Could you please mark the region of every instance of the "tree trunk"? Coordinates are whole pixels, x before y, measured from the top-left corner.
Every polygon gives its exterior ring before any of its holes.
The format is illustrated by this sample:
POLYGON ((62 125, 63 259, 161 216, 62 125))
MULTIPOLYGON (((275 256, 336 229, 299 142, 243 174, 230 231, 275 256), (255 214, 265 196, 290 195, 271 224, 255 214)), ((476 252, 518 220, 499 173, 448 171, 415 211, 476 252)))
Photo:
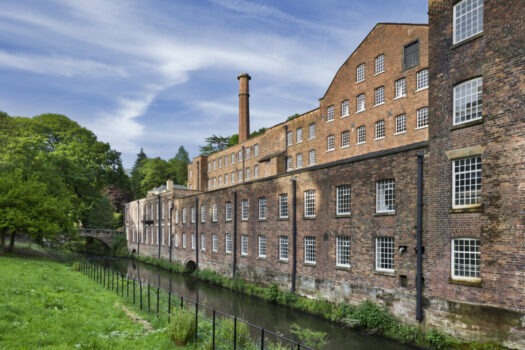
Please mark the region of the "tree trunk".
POLYGON ((4 232, 0 232, 0 251, 4 252, 5 251, 5 247, 6 233, 4 232))
POLYGON ((11 237, 9 249, 8 251, 11 252, 13 252, 14 246, 15 236, 15 232, 12 232, 11 235, 11 237))

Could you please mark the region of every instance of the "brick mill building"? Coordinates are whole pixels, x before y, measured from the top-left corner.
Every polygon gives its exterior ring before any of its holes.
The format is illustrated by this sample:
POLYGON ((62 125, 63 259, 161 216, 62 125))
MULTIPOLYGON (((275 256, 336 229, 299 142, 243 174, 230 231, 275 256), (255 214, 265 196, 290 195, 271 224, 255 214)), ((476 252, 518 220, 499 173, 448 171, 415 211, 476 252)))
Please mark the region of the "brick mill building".
POLYGON ((239 144, 213 154, 194 158, 188 169, 188 187, 173 186, 172 182, 149 193, 148 197, 126 204, 126 227, 130 252, 210 269, 227 276, 239 276, 261 284, 278 283, 281 289, 309 296, 356 303, 367 298, 387 306, 398 317, 408 323, 418 322, 468 340, 494 341, 513 348, 525 348, 525 196, 524 25, 523 16, 511 15, 523 12, 523 2, 487 0, 429 0, 429 25, 378 23, 337 72, 316 109, 269 128, 264 134, 249 138, 249 74, 239 75, 239 144))

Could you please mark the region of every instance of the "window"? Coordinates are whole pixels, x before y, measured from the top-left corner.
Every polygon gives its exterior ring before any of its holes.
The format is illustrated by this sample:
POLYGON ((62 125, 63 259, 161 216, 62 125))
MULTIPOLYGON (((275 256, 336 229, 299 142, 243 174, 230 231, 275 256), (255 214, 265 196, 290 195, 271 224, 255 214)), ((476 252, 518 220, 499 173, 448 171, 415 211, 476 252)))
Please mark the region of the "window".
POLYGON ((416 66, 419 65, 419 41, 417 41, 412 43, 405 46, 404 49, 403 54, 404 52, 403 59, 403 69, 406 70, 416 66))
POLYGON ((279 218, 288 218, 288 194, 280 194, 279 197, 279 218))
POLYGON ((222 184, 222 177, 220 174, 218 177, 218 185, 221 186, 222 184))
POLYGON ((406 132, 406 116, 405 114, 401 114, 395 118, 396 124, 396 129, 395 133, 398 134, 406 132))
POLYGON ((259 167, 260 166, 256 165, 254 167, 254 178, 257 178, 259 175, 259 167))
POLYGON ((238 162, 241 162, 243 157, 243 153, 242 149, 238 151, 237 159, 238 157, 238 162))
POLYGON ((468 158, 453 160, 453 208, 458 208, 479 205, 481 202, 481 179, 482 181, 481 156, 468 158))
POLYGON ((232 165, 235 164, 235 153, 232 153, 231 156, 231 163, 232 165))
POLYGON ((361 126, 357 128, 357 144, 361 144, 366 142, 366 130, 365 126, 361 126))
POLYGON ((341 104, 341 117, 345 117, 349 115, 349 101, 347 100, 343 100, 341 104))
POLYGON ((327 138, 327 150, 330 151, 334 150, 335 148, 335 135, 329 135, 327 138))
POLYGON ((357 108, 356 113, 359 112, 364 111, 365 109, 365 94, 361 94, 357 96, 357 108))
POLYGON ((311 165, 315 165, 316 163, 316 151, 314 150, 310 150, 309 153, 309 163, 310 167, 311 165))
POLYGON ((251 175, 250 174, 250 169, 248 166, 246 169, 246 180, 249 180, 251 175))
POLYGON ((315 190, 308 190, 304 192, 304 216, 307 217, 315 217, 315 190))
POLYGON ((241 202, 241 208, 242 216, 242 220, 248 220, 249 214, 249 206, 248 199, 243 199, 241 202))
POLYGON ((214 203, 212 206, 212 220, 213 222, 217 222, 218 218, 218 207, 217 203, 214 203))
POLYGON ((182 236, 182 247, 185 249, 187 245, 187 238, 185 233, 183 233, 182 236))
POLYGON ((395 96, 396 100, 398 98, 405 97, 406 95, 406 80, 405 78, 401 78, 395 82, 395 96))
POLYGON ((342 148, 349 147, 350 141, 350 132, 347 130, 346 130, 341 133, 341 146, 342 148))
POLYGON ((231 182, 232 184, 235 183, 235 173, 233 170, 231 173, 231 182))
POLYGON ((226 154, 224 157, 224 165, 225 167, 228 166, 228 157, 226 154))
POLYGON ((175 234, 175 247, 178 247, 179 245, 179 236, 176 232, 175 234))
POLYGON ((259 236, 258 239, 259 247, 258 252, 258 256, 263 258, 266 257, 266 247, 267 249, 266 241, 266 237, 264 236, 259 236))
POLYGON ((254 157, 257 157, 259 154, 259 148, 258 144, 255 144, 254 147, 254 157))
POLYGON ((183 208, 182 211, 182 223, 185 224, 186 222, 186 208, 183 208))
POLYGON ((215 176, 212 180, 212 184, 215 189, 216 186, 216 180, 215 176))
POLYGON ((336 187, 336 214, 339 215, 349 215, 350 213, 350 185, 344 185, 336 187))
POLYGON ((384 72, 384 56, 383 54, 378 56, 375 59, 375 74, 379 74, 384 72))
POLYGON ((300 153, 296 155, 296 168, 299 169, 303 167, 303 157, 302 153, 300 153))
POLYGON ((179 222, 179 212, 177 208, 175 211, 175 224, 178 224, 179 222))
POLYGON ((217 234, 213 234, 212 237, 212 250, 213 252, 217 252, 218 250, 218 245, 217 234))
POLYGON ((222 158, 219 158, 218 161, 218 167, 219 169, 222 168, 222 158))
POLYGON ((315 264, 316 262, 316 244, 315 246, 316 241, 315 237, 305 237, 304 241, 305 263, 310 263, 315 264))
POLYGON ((385 86, 382 86, 375 89, 375 106, 382 104, 385 102, 384 87, 385 86))
POLYGON ((356 83, 357 83, 361 82, 365 80, 365 64, 360 64, 356 69, 356 83))
POLYGON ((482 118, 482 78, 476 78, 457 85, 454 88, 454 104, 453 108, 454 124, 455 125, 482 118))
POLYGON ((428 69, 422 69, 424 70, 419 71, 416 76, 417 80, 416 87, 417 90, 416 91, 428 88, 428 69))
POLYGON ((191 169, 189 172, 189 178, 192 179, 193 175, 192 177, 193 173, 191 169))
POLYGON ((195 207, 191 207, 191 223, 195 223, 196 212, 195 211, 195 207))
POLYGON ((287 145, 288 146, 292 146, 293 140, 293 135, 292 131, 288 131, 286 135, 287 145))
POLYGON ((230 202, 226 202, 225 207, 225 220, 227 221, 231 221, 232 219, 232 203, 230 202))
POLYGON ((385 137, 385 124, 384 120, 382 120, 375 123, 375 139, 381 139, 385 137))
POLYGON ((381 271, 394 272, 394 238, 390 237, 376 237, 376 270, 381 271))
POLYGON ((315 139, 316 135, 316 128, 315 123, 311 123, 309 126, 309 139, 315 139))
POLYGON ((213 170, 216 170, 216 161, 214 158, 213 163, 213 170))
POLYGON ((224 174, 224 184, 227 185, 229 180, 228 174, 224 174))
POLYGON ((248 255, 248 236, 246 235, 241 235, 241 255, 245 256, 248 255))
POLYGON ((286 158, 287 170, 292 170, 293 168, 293 157, 291 156, 289 156, 286 158))
POLYGON ((232 245, 231 234, 226 234, 225 237, 225 252, 227 253, 231 253, 232 249, 232 245))
POLYGON ((249 159, 251 154, 251 148, 249 147, 248 146, 245 150, 245 159, 249 159))
POLYGON ((301 143, 302 141, 302 128, 298 128, 296 131, 296 143, 301 143))
POLYGON ((201 234, 200 239, 201 237, 201 251, 205 251, 206 249, 206 238, 205 234, 201 234))
POLYGON ((417 125, 416 123, 417 128, 423 128, 428 126, 428 109, 427 107, 423 107, 423 108, 417 110, 417 125))
POLYGON ((209 180, 208 178, 208 188, 211 188, 212 183, 210 178, 209 180))
POLYGON ((262 220, 267 218, 267 201, 266 197, 262 197, 258 199, 259 209, 259 219, 262 220))
POLYGON ((206 215, 206 208, 203 204, 201 207, 201 223, 205 223, 206 215))
POLYGON ((194 250, 195 250, 195 234, 191 234, 191 249, 194 250))
POLYGON ((463 0, 456 4, 453 11, 453 44, 455 44, 471 37, 483 31, 483 0, 463 0))
POLYGON ((238 177, 237 175, 238 179, 238 182, 241 182, 243 179, 243 174, 242 169, 239 169, 238 172, 238 177))
POLYGON ((334 110, 334 106, 332 105, 327 108, 327 119, 326 119, 329 123, 329 121, 333 121, 334 119, 335 114, 334 110))
POLYGON ((376 182, 376 212, 378 213, 391 212, 395 211, 394 207, 395 197, 395 179, 387 179, 389 180, 384 180, 376 182))
POLYGON ((480 240, 471 238, 458 238, 452 240, 452 267, 451 272, 453 278, 464 279, 469 279, 473 278, 478 279, 481 277, 480 272, 480 240))
POLYGON ((288 261, 288 237, 284 236, 280 236, 279 239, 279 259, 281 260, 288 261))
POLYGON ((342 236, 340 237, 336 237, 336 266, 349 267, 350 267, 350 237, 348 236, 342 236))

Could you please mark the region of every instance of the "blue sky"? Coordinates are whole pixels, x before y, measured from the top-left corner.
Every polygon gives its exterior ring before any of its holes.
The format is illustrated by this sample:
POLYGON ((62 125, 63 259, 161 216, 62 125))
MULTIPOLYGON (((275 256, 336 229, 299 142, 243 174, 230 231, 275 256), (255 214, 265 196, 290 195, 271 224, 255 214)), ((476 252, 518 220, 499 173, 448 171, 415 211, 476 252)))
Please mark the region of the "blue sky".
POLYGON ((130 168, 142 146, 149 157, 171 158, 182 144, 194 158, 204 138, 213 134, 226 136, 238 132, 238 73, 247 72, 252 76, 250 89, 251 125, 252 130, 277 124, 292 114, 305 112, 318 106, 318 98, 323 95, 336 71, 377 22, 427 23, 427 0, 316 0, 277 1, 209 0, 180 1, 170 0, 127 1, 113 0, 2 0, 0 6, 0 109, 11 115, 32 116, 44 113, 64 114, 95 132, 100 139, 122 153, 124 166, 130 168))

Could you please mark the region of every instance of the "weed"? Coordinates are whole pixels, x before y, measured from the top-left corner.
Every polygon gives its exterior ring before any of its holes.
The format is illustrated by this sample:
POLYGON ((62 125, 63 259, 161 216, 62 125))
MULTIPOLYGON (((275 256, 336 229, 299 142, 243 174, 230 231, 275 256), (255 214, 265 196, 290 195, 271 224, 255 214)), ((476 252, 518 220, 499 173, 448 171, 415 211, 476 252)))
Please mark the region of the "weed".
POLYGON ((300 341, 306 345, 316 349, 320 349, 324 347, 327 342, 327 338, 328 334, 326 332, 318 331, 314 331, 310 329, 306 328, 302 328, 298 325, 294 323, 291 327, 290 331, 296 336, 298 337, 300 341))
POLYGON ((173 313, 168 331, 169 336, 174 342, 178 346, 183 346, 189 343, 195 336, 196 329, 195 328, 195 317, 192 312, 182 309, 176 308, 173 313))
POLYGON ((276 283, 273 283, 269 286, 271 287, 266 288, 265 292, 264 293, 264 299, 269 302, 274 303, 276 303, 279 295, 279 291, 278 287, 276 283))

